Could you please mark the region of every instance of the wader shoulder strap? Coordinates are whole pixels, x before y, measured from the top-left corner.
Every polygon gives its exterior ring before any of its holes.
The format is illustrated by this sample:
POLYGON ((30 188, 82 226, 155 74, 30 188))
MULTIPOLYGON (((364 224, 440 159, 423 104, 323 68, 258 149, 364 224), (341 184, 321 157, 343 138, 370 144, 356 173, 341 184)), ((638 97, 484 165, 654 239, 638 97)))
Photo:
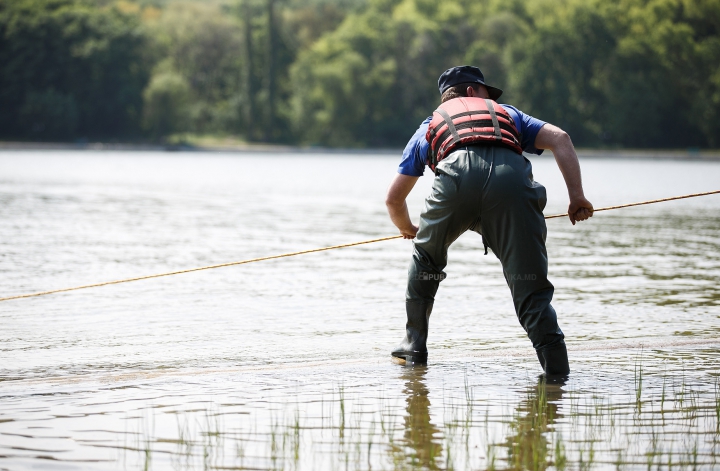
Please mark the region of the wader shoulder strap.
POLYGON ((488 99, 485 99, 486 104, 490 113, 494 128, 496 140, 501 140, 502 136, 498 120, 492 101, 488 99))

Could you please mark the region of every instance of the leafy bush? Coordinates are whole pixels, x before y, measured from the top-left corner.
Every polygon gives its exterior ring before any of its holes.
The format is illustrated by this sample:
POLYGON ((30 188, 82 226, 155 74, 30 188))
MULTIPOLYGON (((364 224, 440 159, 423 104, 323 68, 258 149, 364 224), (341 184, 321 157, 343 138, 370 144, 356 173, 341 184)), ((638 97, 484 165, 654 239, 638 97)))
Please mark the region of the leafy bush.
POLYGON ((166 72, 154 76, 143 93, 144 105, 143 127, 154 137, 163 137, 173 133, 185 132, 190 129, 190 119, 191 89, 186 80, 178 74, 170 72, 166 72))

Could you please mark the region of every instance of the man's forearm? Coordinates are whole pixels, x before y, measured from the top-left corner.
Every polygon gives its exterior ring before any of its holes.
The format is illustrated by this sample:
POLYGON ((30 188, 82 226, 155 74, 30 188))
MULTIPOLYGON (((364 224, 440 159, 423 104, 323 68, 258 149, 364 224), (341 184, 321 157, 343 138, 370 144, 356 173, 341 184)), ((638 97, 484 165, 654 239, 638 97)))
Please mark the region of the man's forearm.
POLYGON ((407 233, 412 232, 414 226, 411 221, 408 209, 407 204, 404 200, 402 203, 387 203, 388 212, 392 222, 402 233, 407 233))
POLYGON ((410 239, 414 238, 418 228, 412 224, 406 202, 406 199, 419 177, 396 174, 388 190, 386 201, 388 212, 392 221, 406 239, 410 239))
POLYGON ((535 146, 539 149, 549 149, 553 152, 558 166, 564 178, 568 191, 570 202, 568 209, 568 216, 573 225, 578 221, 582 221, 592 217, 593 206, 584 196, 580 167, 577 155, 569 135, 556 126, 547 123, 539 131, 535 140, 535 146))
POLYGON ((558 166, 562 174, 565 181, 570 199, 580 198, 584 196, 580 166, 577 155, 571 140, 569 136, 558 139, 558 143, 552 150, 558 166))
POLYGON ((535 146, 540 149, 548 149, 552 151, 556 160, 558 166, 564 178, 568 191, 571 200, 578 198, 584 198, 580 166, 577 155, 570 136, 560 128, 548 123, 541 128, 536 137, 535 146))

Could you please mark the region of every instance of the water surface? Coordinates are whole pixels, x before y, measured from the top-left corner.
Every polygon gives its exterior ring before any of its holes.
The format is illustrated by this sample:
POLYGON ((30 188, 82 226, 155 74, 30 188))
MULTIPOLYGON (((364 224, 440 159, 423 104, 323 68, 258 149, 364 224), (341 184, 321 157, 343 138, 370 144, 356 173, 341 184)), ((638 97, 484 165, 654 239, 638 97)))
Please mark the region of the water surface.
MULTIPOLYGON (((412 246, 409 241, 395 240, 360 247, 0 304, 0 469, 560 469, 715 468, 718 464, 720 423, 720 236, 720 195, 596 214, 590 221, 573 226, 565 219, 548 221, 549 276, 556 287, 555 306, 568 341, 574 375, 565 386, 538 386, 539 365, 515 315, 497 258, 482 255, 480 236, 464 234, 450 250, 450 262, 431 318, 430 361, 426 367, 403 367, 390 362, 388 352, 403 336, 405 276, 412 246)), ((384 194, 399 161, 396 155, 245 154, 81 152, 4 152, 0 154, 0 295, 6 296, 346 243, 396 234, 384 209, 384 194)), ((582 162, 586 194, 597 207, 718 189, 720 163, 588 159, 582 162)), ((567 198, 560 173, 550 157, 533 160, 535 177, 548 188, 548 214, 565 212, 567 198)), ((415 221, 433 180, 427 173, 410 196, 409 207, 415 221)))

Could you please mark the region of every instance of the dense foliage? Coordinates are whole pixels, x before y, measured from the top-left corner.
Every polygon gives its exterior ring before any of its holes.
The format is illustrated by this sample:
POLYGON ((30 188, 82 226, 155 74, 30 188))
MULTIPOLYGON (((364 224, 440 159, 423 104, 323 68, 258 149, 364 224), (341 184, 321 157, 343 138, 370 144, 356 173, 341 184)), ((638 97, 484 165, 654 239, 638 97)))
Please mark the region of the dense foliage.
POLYGON ((5 139, 162 138, 179 133, 234 135, 246 140, 338 146, 402 146, 417 126, 437 105, 436 77, 451 65, 472 64, 484 69, 488 82, 506 90, 502 100, 567 130, 580 146, 669 147, 720 147, 720 0, 443 0, 225 0, 186 3, 168 0, 0 0, 0 135, 5 139))
POLYGON ((3 136, 24 139, 68 139, 85 136, 93 136, 102 138, 132 136, 138 132, 142 106, 142 92, 147 83, 148 69, 143 49, 146 40, 137 17, 123 14, 114 9, 100 10, 88 1, 70 0, 0 0, 0 132, 3 136))

